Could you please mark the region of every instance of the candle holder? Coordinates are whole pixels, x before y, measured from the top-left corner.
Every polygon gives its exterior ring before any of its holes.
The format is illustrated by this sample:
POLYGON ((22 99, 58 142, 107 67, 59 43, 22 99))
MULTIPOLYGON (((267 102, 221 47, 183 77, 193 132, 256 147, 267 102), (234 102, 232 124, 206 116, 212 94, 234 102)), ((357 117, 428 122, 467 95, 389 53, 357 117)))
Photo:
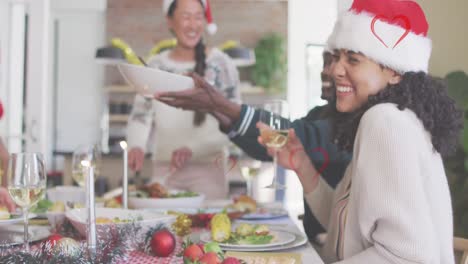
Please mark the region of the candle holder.
POLYGON ((123 171, 124 169, 122 185, 123 183, 122 190, 123 188, 122 199, 122 205, 124 209, 128 209, 128 154, 127 145, 126 141, 122 141, 121 140, 120 145, 123 151, 123 171))
POLYGON ((86 182, 86 191, 87 189, 86 203, 88 211, 87 226, 87 247, 90 258, 94 259, 96 255, 97 242, 96 225, 95 206, 94 175, 94 168, 91 163, 91 162, 87 160, 83 160, 81 163, 83 167, 83 173, 87 173, 86 182))

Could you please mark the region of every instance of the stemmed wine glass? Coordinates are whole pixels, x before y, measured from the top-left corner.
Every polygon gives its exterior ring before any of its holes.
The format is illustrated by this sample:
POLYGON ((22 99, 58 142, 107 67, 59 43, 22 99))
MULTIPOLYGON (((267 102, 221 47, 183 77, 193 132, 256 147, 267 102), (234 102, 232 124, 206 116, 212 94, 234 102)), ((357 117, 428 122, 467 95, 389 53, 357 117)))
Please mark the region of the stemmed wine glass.
POLYGON ((44 198, 46 187, 46 175, 44 161, 42 154, 38 153, 15 153, 11 155, 9 162, 8 179, 7 187, 11 197, 16 204, 23 209, 24 225, 24 248, 25 252, 29 252, 28 214, 28 210, 40 200, 44 198))
POLYGON ((260 113, 260 121, 270 127, 270 130, 264 129, 260 131, 260 135, 264 144, 268 147, 274 149, 273 161, 274 169, 273 179, 271 184, 265 187, 267 188, 278 189, 285 189, 285 186, 277 182, 277 154, 278 150, 282 148, 286 144, 288 140, 288 130, 290 126, 289 115, 289 110, 287 102, 283 100, 272 100, 265 103, 260 113))
POLYGON ((239 163, 240 165, 241 174, 244 178, 246 180, 247 190, 247 195, 253 198, 253 181, 255 177, 259 174, 261 167, 262 163, 261 161, 249 158, 245 157, 247 158, 242 158, 239 163))
POLYGON ((80 187, 85 187, 86 183, 86 177, 89 170, 83 167, 83 161, 87 161, 91 163, 90 165, 94 167, 95 180, 99 173, 101 165, 101 151, 98 145, 96 144, 94 145, 81 146, 74 150, 72 160, 72 177, 75 181, 80 187))

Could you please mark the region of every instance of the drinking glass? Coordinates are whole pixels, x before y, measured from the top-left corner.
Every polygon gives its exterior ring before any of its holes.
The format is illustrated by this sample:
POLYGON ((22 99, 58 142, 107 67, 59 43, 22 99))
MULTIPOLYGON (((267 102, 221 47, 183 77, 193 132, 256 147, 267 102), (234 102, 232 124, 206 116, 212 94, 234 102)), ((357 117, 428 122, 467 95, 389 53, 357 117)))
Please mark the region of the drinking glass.
POLYGON ((7 177, 8 181, 7 187, 10 195, 15 203, 23 209, 24 227, 24 248, 25 252, 29 252, 28 214, 29 208, 34 205, 40 200, 44 198, 46 187, 46 175, 44 161, 42 154, 38 153, 13 153, 10 157, 7 177))
POLYGON ((75 181, 80 187, 85 187, 86 183, 86 178, 89 170, 83 167, 83 161, 89 162, 94 167, 94 171, 95 179, 99 175, 101 164, 101 151, 98 145, 96 144, 94 145, 80 146, 73 152, 72 163, 72 177, 75 181))
POLYGON ((274 171, 272 183, 265 188, 279 189, 283 189, 287 187, 277 182, 277 154, 278 150, 282 148, 286 144, 288 140, 288 129, 290 128, 289 113, 289 108, 287 102, 283 100, 272 100, 266 102, 263 106, 263 108, 260 113, 260 121, 270 127, 270 129, 264 129, 260 131, 260 135, 264 144, 268 147, 273 149, 274 151, 273 159, 274 171))
POLYGON ((244 158, 240 160, 240 166, 241 174, 246 181, 247 189, 247 195, 253 198, 253 181, 255 177, 259 174, 261 167, 262 163, 261 161, 249 158, 244 158))

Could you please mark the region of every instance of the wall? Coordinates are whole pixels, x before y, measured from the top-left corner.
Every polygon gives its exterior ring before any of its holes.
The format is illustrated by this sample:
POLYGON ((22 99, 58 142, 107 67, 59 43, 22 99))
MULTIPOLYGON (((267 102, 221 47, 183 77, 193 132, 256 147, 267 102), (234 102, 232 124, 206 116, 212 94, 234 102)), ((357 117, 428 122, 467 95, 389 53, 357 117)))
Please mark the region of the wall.
MULTIPOLYGON (((237 40, 245 46, 250 47, 254 47, 257 42, 264 34, 274 31, 280 33, 287 38, 287 30, 288 2, 276 0, 212 0, 211 3, 214 20, 218 27, 218 31, 214 36, 206 37, 207 44, 218 45, 229 39, 237 40)), ((166 26, 165 18, 162 14, 162 0, 112 0, 108 1, 107 20, 107 39, 109 40, 114 37, 120 37, 130 44, 133 49, 141 56, 146 56, 153 45, 160 40, 172 37, 166 26)), ((120 83, 123 81, 115 69, 108 69, 107 82, 111 84, 120 83)))
POLYGON ((468 9, 468 1, 464 0, 420 0, 419 2, 426 14, 429 24, 429 36, 433 41, 433 51, 430 63, 430 73, 437 76, 443 77, 448 73, 455 70, 463 70, 468 73, 468 16, 466 12, 468 9))

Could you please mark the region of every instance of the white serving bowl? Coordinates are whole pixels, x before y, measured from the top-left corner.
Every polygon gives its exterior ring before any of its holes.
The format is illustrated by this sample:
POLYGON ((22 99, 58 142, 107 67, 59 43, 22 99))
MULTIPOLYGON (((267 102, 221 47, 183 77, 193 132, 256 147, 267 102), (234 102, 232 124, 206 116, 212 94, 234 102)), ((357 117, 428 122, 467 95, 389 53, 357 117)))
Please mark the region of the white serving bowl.
MULTIPOLYGON (((121 219, 133 219, 134 221, 130 223, 129 222, 123 223, 114 223, 96 224, 96 230, 98 234, 107 231, 107 227, 111 226, 122 227, 132 223, 136 223, 141 226, 143 232, 149 228, 163 224, 169 227, 175 220, 175 216, 140 210, 133 210, 114 208, 96 208, 96 218, 101 217, 105 217, 111 219, 113 219, 117 217, 121 219)), ((78 231, 82 236, 86 236, 86 224, 88 213, 88 208, 71 209, 65 213, 66 217, 78 231)))
POLYGON ((194 84, 192 78, 182 75, 172 73, 154 68, 129 64, 127 63, 121 63, 117 65, 120 72, 129 85, 131 85, 140 95, 152 97, 155 92, 172 91, 178 91, 193 88, 194 84))
POLYGON ((138 209, 151 208, 163 209, 182 208, 200 208, 205 198, 205 194, 200 194, 197 196, 192 197, 170 198, 145 198, 129 197, 128 202, 130 207, 138 209))
POLYGON ((47 190, 47 196, 50 201, 54 202, 61 201, 65 203, 68 202, 78 203, 85 204, 86 200, 86 192, 84 188, 75 186, 56 186, 56 187, 48 189, 47 190))

